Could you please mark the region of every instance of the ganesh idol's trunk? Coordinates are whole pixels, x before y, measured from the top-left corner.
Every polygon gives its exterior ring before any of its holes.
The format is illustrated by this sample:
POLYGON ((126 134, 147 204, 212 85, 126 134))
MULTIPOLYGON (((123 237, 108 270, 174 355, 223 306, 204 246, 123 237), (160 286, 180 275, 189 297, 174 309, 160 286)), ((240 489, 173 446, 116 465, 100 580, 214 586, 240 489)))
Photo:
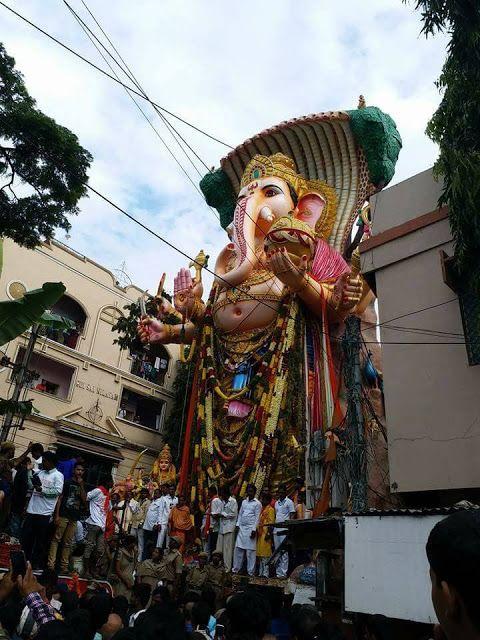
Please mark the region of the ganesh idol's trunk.
POLYGON ((236 255, 234 267, 230 271, 226 271, 227 265, 219 265, 217 262, 216 275, 217 281, 224 287, 234 287, 239 285, 249 278, 257 261, 255 250, 255 232, 256 224, 255 199, 250 197, 240 201, 237 205, 234 214, 234 232, 233 236, 234 250, 236 255))

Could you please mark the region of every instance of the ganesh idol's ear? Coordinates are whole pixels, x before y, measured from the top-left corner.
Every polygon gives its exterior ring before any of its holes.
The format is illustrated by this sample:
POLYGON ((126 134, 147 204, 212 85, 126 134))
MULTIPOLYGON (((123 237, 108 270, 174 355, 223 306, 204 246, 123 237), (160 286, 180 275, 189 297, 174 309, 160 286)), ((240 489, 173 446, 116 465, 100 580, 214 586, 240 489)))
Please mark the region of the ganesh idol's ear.
POLYGON ((304 222, 314 229, 321 216, 326 204, 325 199, 320 194, 313 192, 309 192, 299 199, 294 213, 296 218, 304 222))

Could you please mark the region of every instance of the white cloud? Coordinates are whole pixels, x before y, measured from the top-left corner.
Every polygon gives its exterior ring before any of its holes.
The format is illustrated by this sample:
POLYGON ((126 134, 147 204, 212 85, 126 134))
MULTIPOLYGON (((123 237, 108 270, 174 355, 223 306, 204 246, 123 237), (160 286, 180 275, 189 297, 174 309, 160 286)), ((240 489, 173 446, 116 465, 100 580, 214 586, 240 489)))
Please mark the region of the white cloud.
MULTIPOLYGON (((264 128, 291 117, 322 110, 355 108, 359 93, 394 117, 404 140, 395 180, 403 179, 433 164, 437 151, 424 134, 425 124, 440 100, 433 83, 443 64, 445 41, 442 37, 426 40, 420 34, 420 14, 396 0, 346 0, 342 3, 284 0, 244 0, 241 4, 219 0, 144 0, 140 2, 89 0, 89 4, 152 99, 234 146, 264 128)), ((213 214, 205 205, 121 88, 108 80, 0 7, 0 19, 4 45, 15 60, 40 108, 73 131, 95 157, 91 170, 91 184, 192 256, 202 247, 214 257, 226 239, 213 214)), ((187 261, 133 224, 93 195, 81 202, 81 214, 74 219, 69 244, 112 269, 125 260, 130 276, 140 286, 154 290, 160 274, 167 270, 171 286, 174 273, 187 261)), ((106 66, 62 2, 38 2, 34 0, 8 0, 10 5, 99 65, 106 66)), ((171 120, 209 166, 216 165, 228 149, 171 120)), ((199 180, 148 104, 141 104, 194 180, 199 180)), ((80 0, 72 0, 71 4, 91 24, 80 0)))

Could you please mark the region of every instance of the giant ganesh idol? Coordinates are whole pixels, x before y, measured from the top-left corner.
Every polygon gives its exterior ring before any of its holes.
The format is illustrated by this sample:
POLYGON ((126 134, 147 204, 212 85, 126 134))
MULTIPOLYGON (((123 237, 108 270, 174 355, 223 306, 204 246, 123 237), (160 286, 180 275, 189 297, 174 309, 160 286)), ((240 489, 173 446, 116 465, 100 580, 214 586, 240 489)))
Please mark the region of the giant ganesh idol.
POLYGON ((180 475, 180 491, 191 489, 191 500, 204 509, 209 486, 227 483, 242 496, 249 481, 255 484, 258 492, 265 488, 275 489, 281 481, 291 482, 303 472, 304 447, 317 429, 326 432, 342 424, 339 341, 347 314, 362 314, 373 295, 349 256, 353 225, 369 197, 390 181, 402 142, 392 119, 375 107, 365 107, 363 102, 356 111, 321 113, 284 122, 249 139, 221 160, 221 168, 206 175, 200 185, 208 203, 216 208, 230 240, 215 261, 215 282, 205 303, 201 275, 204 257, 201 253, 194 263, 196 275, 183 268, 175 279, 174 308, 162 299, 157 319, 143 317, 138 330, 143 342, 189 344, 188 355, 194 369, 180 475), (166 324, 173 314, 182 320, 177 324, 166 324))

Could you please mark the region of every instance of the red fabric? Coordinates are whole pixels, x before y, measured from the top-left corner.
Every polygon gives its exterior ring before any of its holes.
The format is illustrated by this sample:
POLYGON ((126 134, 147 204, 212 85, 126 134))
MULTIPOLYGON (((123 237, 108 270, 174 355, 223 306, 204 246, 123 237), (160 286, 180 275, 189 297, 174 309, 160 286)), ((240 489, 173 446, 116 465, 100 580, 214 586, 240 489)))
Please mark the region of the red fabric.
POLYGON ((104 512, 107 514, 109 510, 110 504, 110 493, 105 487, 101 486, 98 487, 105 497, 105 501, 103 507, 104 512))
POLYGON ((208 534, 210 530, 211 520, 211 511, 212 503, 213 499, 217 498, 217 495, 214 495, 211 499, 208 505, 206 513, 205 523, 203 531, 204 532, 204 536, 205 538, 208 534))
POLYGON ((330 338, 328 322, 326 314, 326 301, 324 298, 322 302, 324 307, 322 316, 323 320, 324 331, 326 335, 326 354, 328 362, 328 368, 330 376, 330 382, 334 404, 333 420, 333 424, 327 425, 326 429, 332 428, 339 425, 342 422, 343 418, 340 402, 340 376, 338 371, 336 370, 332 355, 331 344, 331 338, 330 338))
POLYGON ((193 419, 197 405, 198 389, 197 385, 198 377, 198 368, 196 368, 192 385, 192 390, 187 417, 184 441, 181 464, 178 493, 180 494, 185 493, 187 486, 190 451, 191 438, 193 419))
POLYGON ((342 275, 350 272, 350 267, 338 251, 331 247, 324 240, 320 239, 317 243, 312 265, 311 274, 318 282, 323 282, 336 281, 342 275))

